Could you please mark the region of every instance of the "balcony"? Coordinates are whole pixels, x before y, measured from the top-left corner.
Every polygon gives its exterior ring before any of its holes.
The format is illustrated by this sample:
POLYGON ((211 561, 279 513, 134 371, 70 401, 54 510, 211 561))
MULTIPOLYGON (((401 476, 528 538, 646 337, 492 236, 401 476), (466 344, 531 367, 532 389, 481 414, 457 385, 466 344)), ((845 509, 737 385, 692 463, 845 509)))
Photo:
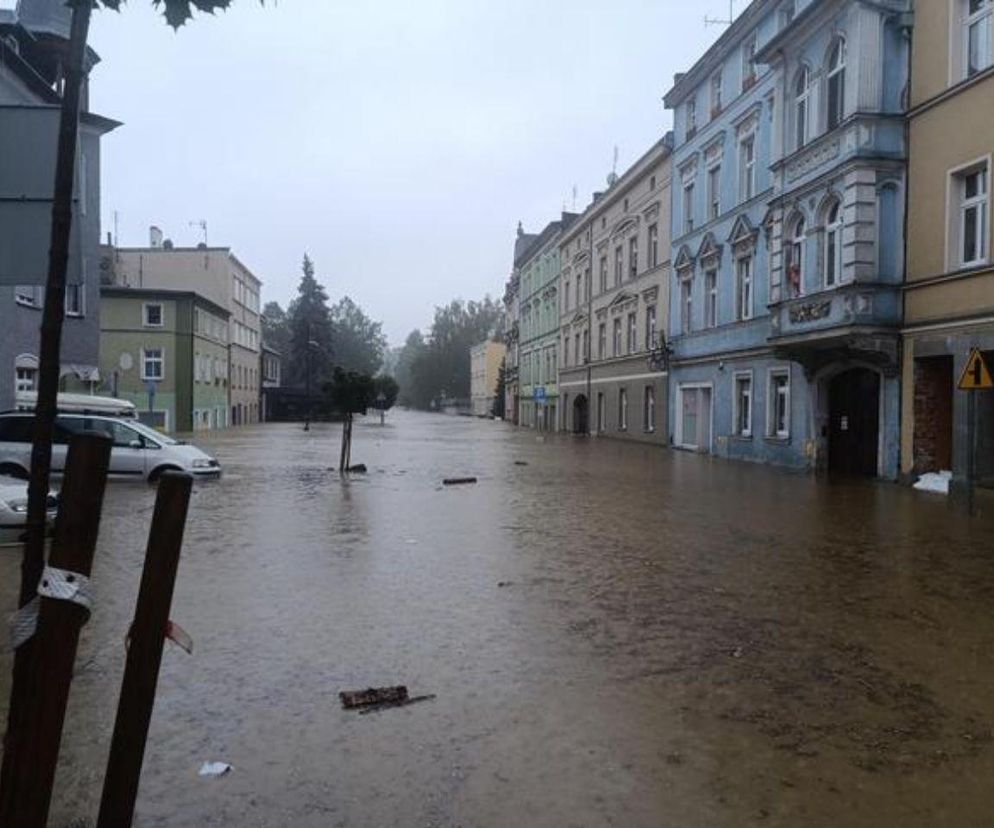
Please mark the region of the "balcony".
POLYGON ((899 288, 895 285, 875 283, 851 283, 813 294, 789 299, 770 306, 770 324, 769 339, 778 357, 799 362, 812 373, 829 362, 839 359, 861 359, 878 364, 886 370, 896 370, 898 333, 901 322, 901 300, 899 288))

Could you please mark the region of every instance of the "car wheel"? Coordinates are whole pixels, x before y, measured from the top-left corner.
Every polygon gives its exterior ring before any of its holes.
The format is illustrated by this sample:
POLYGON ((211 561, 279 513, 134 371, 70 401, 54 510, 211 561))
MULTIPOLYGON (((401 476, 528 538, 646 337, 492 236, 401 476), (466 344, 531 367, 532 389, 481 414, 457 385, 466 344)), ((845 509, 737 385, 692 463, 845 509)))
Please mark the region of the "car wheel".
POLYGON ((163 466, 155 469, 148 475, 148 483, 157 483, 164 472, 171 471, 182 471, 178 467, 172 466, 163 466))
POLYGON ((27 480, 29 476, 27 471, 20 466, 15 464, 4 464, 0 466, 0 474, 21 480, 27 480))

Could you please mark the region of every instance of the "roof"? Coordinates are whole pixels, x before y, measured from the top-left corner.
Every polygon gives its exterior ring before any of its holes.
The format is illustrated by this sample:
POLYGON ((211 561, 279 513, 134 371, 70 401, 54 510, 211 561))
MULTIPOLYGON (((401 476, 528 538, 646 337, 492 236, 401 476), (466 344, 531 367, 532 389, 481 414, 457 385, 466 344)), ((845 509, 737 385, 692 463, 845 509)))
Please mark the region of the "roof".
POLYGON ((161 298, 174 300, 185 299, 192 299, 196 304, 205 305, 213 312, 226 318, 230 318, 230 312, 202 295, 192 291, 183 291, 160 288, 140 288, 115 285, 102 285, 100 289, 101 297, 135 299, 161 298))
POLYGON ((165 255, 175 253, 223 253, 231 259, 244 271, 261 286, 264 282, 234 254, 230 247, 210 246, 182 247, 154 247, 148 246, 126 247, 114 247, 114 252, 165 255))

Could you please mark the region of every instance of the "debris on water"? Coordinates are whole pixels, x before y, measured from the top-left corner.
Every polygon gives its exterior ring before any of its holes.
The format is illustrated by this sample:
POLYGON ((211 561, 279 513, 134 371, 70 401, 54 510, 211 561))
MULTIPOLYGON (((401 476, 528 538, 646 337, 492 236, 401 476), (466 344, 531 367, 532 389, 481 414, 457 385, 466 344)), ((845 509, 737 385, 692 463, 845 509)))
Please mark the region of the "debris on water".
POLYGON ((743 654, 743 649, 740 647, 736 647, 732 653, 732 657, 737 658, 741 658, 743 654))
POLYGON ((189 654, 193 655, 193 639, 184 629, 171 620, 168 620, 166 627, 166 638, 173 641, 179 647, 189 654))
POLYGON ((346 472, 353 473, 366 473, 368 470, 365 464, 360 463, 348 467, 346 472))
POLYGON ((199 773, 200 777, 220 777, 228 773, 233 770, 233 766, 227 763, 218 761, 212 762, 204 762, 201 767, 199 773))
POLYGON ((474 484, 478 482, 477 477, 462 477, 460 478, 447 478, 443 480, 443 486, 452 486, 459 485, 474 484))
POLYGON ((425 701, 434 700, 437 696, 434 694, 427 694, 408 698, 401 701, 391 702, 386 702, 367 706, 359 710, 359 715, 364 715, 382 710, 388 708, 401 707, 425 701))
POLYGON ((526 461, 525 461, 517 460, 519 461, 514 461, 514 465, 519 466, 527 466, 530 464, 526 461))
POLYGON ((938 473, 928 473, 920 476, 918 480, 913 486, 915 490, 945 495, 948 495, 950 483, 952 478, 952 472, 946 471, 942 471, 938 473))
POLYGON ((339 695, 343 708, 349 709, 387 703, 404 702, 408 697, 408 691, 406 686, 401 685, 378 688, 368 688, 364 690, 350 691, 341 691, 339 695))
POLYGON ((513 581, 499 581, 497 585, 499 589, 500 588, 508 587, 513 585, 513 581))

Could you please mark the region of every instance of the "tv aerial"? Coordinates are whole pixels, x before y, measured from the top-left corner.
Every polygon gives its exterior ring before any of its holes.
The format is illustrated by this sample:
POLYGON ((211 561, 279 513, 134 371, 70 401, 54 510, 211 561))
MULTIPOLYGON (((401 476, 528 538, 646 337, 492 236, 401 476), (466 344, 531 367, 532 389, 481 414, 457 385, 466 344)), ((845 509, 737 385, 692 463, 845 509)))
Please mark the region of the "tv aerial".
POLYGON ((713 18, 705 16, 704 21, 705 27, 713 25, 731 26, 735 19, 734 12, 734 0, 729 0, 729 10, 727 19, 713 18))

